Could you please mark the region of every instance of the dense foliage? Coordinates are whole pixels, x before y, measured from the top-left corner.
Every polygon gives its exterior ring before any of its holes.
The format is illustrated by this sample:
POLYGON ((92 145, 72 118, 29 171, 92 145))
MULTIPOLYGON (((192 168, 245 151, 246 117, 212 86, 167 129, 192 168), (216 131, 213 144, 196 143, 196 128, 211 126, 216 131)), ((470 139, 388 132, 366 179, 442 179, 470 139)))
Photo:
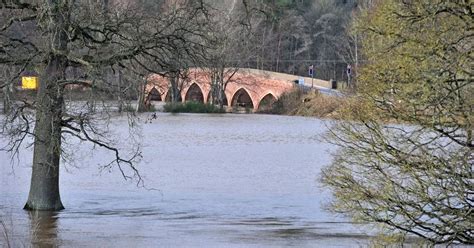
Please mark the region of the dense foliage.
POLYGON ((190 102, 180 103, 167 103, 164 107, 164 111, 166 112, 177 113, 225 113, 224 109, 212 104, 206 104, 198 102, 188 101, 190 102))

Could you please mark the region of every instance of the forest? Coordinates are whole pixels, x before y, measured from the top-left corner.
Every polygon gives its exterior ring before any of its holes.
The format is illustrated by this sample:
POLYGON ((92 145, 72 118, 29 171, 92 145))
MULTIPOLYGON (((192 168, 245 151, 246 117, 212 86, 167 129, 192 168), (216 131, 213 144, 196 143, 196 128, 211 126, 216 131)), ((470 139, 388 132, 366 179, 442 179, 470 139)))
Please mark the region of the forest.
MULTIPOLYGON (((316 77, 327 80, 331 79, 340 80, 346 80, 345 70, 348 64, 358 63, 356 54, 357 46, 356 36, 350 33, 350 25, 352 17, 361 7, 367 5, 366 1, 348 0, 344 1, 318 0, 281 0, 279 1, 254 1, 246 6, 240 1, 219 1, 219 4, 210 3, 224 11, 229 11, 233 25, 248 24, 251 39, 240 37, 232 37, 229 47, 234 48, 239 46, 240 41, 244 40, 248 43, 245 49, 251 51, 250 55, 236 51, 229 53, 229 62, 244 67, 301 75, 307 75, 309 66, 314 64, 316 77), (242 16, 251 18, 243 21, 241 12, 251 11, 250 15, 242 16)), ((235 33, 229 35, 242 35, 242 33, 235 33)))

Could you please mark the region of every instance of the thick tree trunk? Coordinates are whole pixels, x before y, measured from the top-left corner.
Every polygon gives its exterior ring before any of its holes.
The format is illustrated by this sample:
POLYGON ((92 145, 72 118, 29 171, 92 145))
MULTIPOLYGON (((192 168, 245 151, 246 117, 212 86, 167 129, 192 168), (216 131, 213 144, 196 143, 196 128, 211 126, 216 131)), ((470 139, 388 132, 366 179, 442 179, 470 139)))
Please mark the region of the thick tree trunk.
POLYGON ((219 86, 218 93, 218 98, 219 100, 218 105, 220 109, 223 109, 224 103, 224 94, 225 96, 224 90, 220 87, 219 86))
POLYGON ((59 184, 59 169, 61 150, 61 127, 62 113, 64 104, 63 95, 64 88, 56 82, 64 77, 65 68, 65 64, 64 60, 57 56, 52 58, 47 68, 38 92, 35 131, 34 150, 32 174, 28 200, 24 208, 30 210, 60 210, 64 208, 60 199, 59 184))
POLYGON ((60 210, 64 208, 60 199, 59 184, 59 170, 61 151, 61 130, 64 102, 63 96, 64 92, 64 86, 60 85, 60 81, 65 79, 67 61, 65 56, 67 48, 67 40, 65 15, 61 12, 66 12, 67 5, 61 0, 50 0, 47 2, 49 18, 48 28, 51 32, 51 54, 49 58, 47 67, 40 81, 40 86, 38 91, 36 107, 36 115, 34 148, 32 173, 29 196, 26 204, 24 208, 30 210, 60 210))

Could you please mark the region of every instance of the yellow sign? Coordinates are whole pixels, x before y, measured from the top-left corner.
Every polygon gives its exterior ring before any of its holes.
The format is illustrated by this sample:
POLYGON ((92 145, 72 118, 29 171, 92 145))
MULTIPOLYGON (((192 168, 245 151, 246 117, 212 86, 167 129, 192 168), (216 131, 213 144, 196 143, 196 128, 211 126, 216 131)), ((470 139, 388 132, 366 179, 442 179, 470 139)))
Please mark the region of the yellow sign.
POLYGON ((22 89, 37 89, 38 87, 38 77, 30 76, 23 76, 22 79, 22 89))

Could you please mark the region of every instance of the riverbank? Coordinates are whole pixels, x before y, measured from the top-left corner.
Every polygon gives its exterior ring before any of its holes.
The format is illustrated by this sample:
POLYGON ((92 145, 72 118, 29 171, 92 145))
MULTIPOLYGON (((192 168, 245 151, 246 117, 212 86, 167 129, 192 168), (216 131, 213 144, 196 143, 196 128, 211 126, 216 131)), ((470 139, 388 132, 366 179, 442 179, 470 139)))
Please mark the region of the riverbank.
MULTIPOLYGON (((339 119, 342 115, 341 111, 348 107, 350 99, 342 94, 324 94, 317 90, 306 92, 304 92, 296 88, 294 91, 283 94, 277 101, 254 112, 255 113, 280 115, 313 117, 324 118, 339 119)), ((215 105, 197 102, 173 103, 154 102, 151 106, 161 106, 155 109, 160 112, 181 113, 252 113, 252 109, 240 107, 238 108, 232 107, 228 107, 220 108, 215 105)))
POLYGON ((219 108, 218 106, 212 104, 206 103, 208 104, 198 102, 194 102, 190 101, 191 102, 179 103, 167 103, 164 105, 162 110, 165 112, 176 113, 224 113, 227 111, 223 108, 219 108))
POLYGON ((346 97, 334 95, 329 95, 323 94, 318 91, 312 91, 305 93, 299 90, 293 91, 283 95, 274 103, 272 108, 259 113, 264 113, 280 115, 301 116, 337 119, 341 118, 341 114, 342 110, 349 106, 350 99, 346 97))
MULTIPOLYGON (((279 99, 270 106, 265 106, 254 113, 281 115, 296 116, 302 116, 324 118, 339 119, 342 115, 340 110, 347 109, 350 99, 340 94, 330 94, 321 93, 318 90, 306 92, 296 89, 294 91, 283 94, 279 99)), ((220 108, 215 105, 196 102, 173 103, 158 101, 152 101, 148 112, 190 113, 253 113, 252 108, 236 107, 228 107, 220 108)), ((114 111, 121 109, 126 112, 132 112, 137 110, 137 100, 124 100, 120 108, 120 103, 112 99, 99 99, 94 102, 102 107, 107 106, 107 109, 114 111)), ((73 97, 67 97, 67 105, 80 105, 80 103, 86 104, 86 97, 77 95, 73 97)), ((3 99, 0 98, 0 109, 3 110, 3 99)))

